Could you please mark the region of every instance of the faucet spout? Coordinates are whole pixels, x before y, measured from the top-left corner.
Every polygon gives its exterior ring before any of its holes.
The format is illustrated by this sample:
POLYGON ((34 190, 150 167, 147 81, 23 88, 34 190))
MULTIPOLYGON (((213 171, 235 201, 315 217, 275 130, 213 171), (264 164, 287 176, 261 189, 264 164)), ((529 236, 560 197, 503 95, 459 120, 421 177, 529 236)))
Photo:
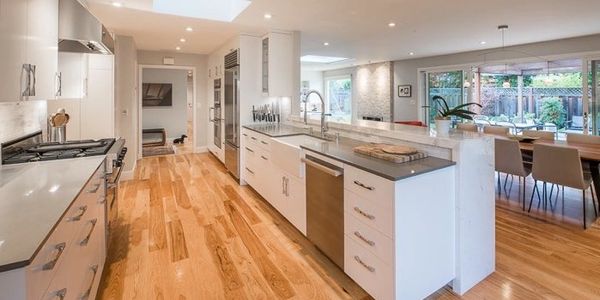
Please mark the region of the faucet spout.
POLYGON ((306 125, 307 123, 307 105, 309 97, 312 94, 316 94, 319 98, 321 102, 321 136, 324 136, 325 134, 328 130, 326 120, 327 113, 326 115, 325 110, 325 102, 323 96, 316 90, 311 90, 306 93, 304 103, 305 103, 304 116, 304 121, 306 125))

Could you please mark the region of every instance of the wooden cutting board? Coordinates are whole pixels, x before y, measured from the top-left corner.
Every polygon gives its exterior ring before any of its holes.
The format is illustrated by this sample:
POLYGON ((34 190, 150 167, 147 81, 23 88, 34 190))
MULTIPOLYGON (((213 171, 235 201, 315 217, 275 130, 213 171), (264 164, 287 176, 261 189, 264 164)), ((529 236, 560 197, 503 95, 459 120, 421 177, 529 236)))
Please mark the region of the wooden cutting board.
POLYGON ((396 163, 403 163, 428 157, 426 153, 419 151, 416 149, 411 147, 395 145, 371 143, 355 147, 353 151, 357 153, 370 156, 375 158, 384 160, 396 163))

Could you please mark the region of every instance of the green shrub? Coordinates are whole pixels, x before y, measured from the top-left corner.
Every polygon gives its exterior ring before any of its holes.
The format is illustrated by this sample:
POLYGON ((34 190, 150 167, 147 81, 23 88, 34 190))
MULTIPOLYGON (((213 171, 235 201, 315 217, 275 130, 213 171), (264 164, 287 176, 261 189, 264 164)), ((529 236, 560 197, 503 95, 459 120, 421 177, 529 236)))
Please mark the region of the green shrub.
POLYGON ((566 110, 564 108, 560 99, 556 97, 550 97, 548 98, 543 98, 542 102, 540 114, 540 120, 544 123, 552 123, 556 124, 559 129, 564 127, 565 123, 566 110))

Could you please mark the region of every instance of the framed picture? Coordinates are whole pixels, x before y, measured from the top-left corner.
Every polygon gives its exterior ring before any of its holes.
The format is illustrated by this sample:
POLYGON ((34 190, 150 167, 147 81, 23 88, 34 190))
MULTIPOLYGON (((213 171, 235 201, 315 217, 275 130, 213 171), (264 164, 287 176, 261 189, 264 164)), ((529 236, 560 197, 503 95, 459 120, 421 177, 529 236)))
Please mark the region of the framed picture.
POLYGON ((410 85, 399 85, 398 88, 398 97, 412 97, 412 86, 410 85))

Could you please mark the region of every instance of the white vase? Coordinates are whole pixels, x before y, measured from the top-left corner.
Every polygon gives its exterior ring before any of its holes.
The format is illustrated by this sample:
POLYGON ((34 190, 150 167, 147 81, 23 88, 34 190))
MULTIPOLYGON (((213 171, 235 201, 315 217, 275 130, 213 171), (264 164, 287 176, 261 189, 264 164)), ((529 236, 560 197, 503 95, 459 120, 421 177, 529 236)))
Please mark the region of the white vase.
POLYGON ((449 133, 452 121, 453 120, 447 119, 436 119, 435 122, 436 126, 436 130, 438 134, 447 134, 449 133))

